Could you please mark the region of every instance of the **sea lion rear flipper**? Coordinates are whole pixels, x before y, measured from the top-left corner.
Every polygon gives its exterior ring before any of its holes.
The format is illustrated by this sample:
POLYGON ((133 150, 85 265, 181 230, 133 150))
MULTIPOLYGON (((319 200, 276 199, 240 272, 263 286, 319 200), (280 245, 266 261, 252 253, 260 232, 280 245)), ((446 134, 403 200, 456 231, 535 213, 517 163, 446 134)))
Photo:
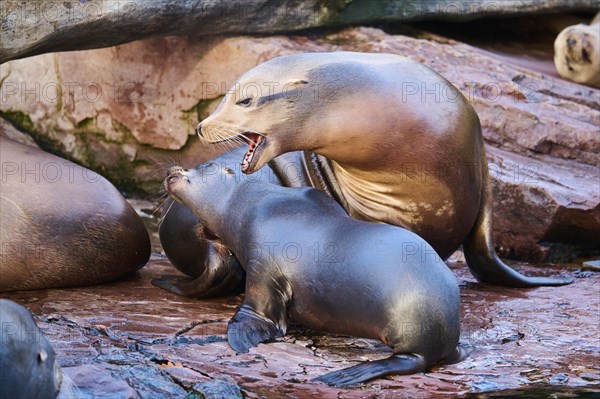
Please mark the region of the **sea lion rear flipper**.
POLYGON ((212 279, 207 279, 204 274, 196 278, 192 278, 173 275, 164 275, 160 278, 156 278, 151 281, 152 284, 178 295, 202 299, 220 296, 230 293, 238 287, 243 280, 243 274, 239 275, 231 273, 217 278, 213 274, 212 279))
POLYGON ((443 358, 443 363, 446 364, 453 364, 458 363, 462 361, 467 357, 469 356, 470 352, 470 350, 461 345, 458 345, 452 353, 444 359, 443 358))
POLYGON ((229 323, 227 331, 227 337, 229 345, 238 353, 247 353, 251 347, 259 346, 258 344, 272 341, 276 338, 285 334, 276 326, 274 322, 259 315, 247 307, 243 305, 238 312, 233 317, 229 323))
POLYGON ((493 246, 492 235, 492 200, 491 185, 486 167, 483 180, 482 195, 479 213, 473 228, 463 244, 464 253, 467 264, 472 273, 478 281, 502 286, 515 287, 558 286, 572 283, 574 279, 566 277, 529 277, 521 274, 504 264, 498 257, 493 246))
POLYGON ((313 381, 320 381, 333 386, 348 386, 362 383, 375 378, 383 377, 389 375, 404 375, 417 373, 425 370, 425 361, 422 357, 411 354, 397 354, 384 359, 361 363, 357 365, 325 374, 312 380, 313 381))

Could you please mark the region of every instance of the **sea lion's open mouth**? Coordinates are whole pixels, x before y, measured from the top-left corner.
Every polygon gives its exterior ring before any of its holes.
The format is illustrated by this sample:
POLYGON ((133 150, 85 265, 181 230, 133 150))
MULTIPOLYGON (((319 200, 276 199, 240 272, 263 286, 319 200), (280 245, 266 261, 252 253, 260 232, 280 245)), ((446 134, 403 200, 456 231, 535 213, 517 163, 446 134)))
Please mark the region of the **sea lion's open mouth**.
POLYGON ((241 166, 242 172, 247 173, 253 170, 257 162, 260 157, 260 153, 264 150, 266 139, 263 135, 256 133, 244 133, 243 136, 248 140, 249 147, 243 159, 241 166))

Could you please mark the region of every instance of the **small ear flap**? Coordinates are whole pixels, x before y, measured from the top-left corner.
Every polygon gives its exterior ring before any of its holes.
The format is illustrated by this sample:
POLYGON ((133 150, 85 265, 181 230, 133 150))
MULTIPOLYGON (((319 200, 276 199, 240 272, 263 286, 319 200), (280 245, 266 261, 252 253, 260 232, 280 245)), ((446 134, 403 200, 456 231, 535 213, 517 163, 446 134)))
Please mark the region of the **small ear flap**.
POLYGON ((39 353, 38 351, 38 361, 41 363, 45 362, 47 360, 48 356, 47 352, 46 351, 42 349, 39 353))

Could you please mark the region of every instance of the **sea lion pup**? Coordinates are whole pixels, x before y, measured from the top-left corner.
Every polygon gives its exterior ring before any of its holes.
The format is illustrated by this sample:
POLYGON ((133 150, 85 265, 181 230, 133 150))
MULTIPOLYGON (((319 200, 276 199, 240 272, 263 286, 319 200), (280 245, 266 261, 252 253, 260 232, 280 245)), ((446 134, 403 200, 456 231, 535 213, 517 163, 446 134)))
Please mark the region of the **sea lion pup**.
POLYGON ((589 25, 581 24, 570 26, 561 31, 554 42, 554 62, 557 70, 562 77, 569 80, 598 88, 600 88, 600 13, 598 13, 589 25))
POLYGON ((100 175, 66 160, 32 147, 0 137, 0 156, 2 160, 2 180, 0 184, 0 291, 26 290, 89 285, 104 283, 138 270, 148 261, 150 254, 150 242, 148 233, 142 220, 114 186, 100 175))
POLYGON ((300 156, 312 186, 322 189, 336 199, 353 218, 381 222, 406 228, 422 237, 446 260, 462 243, 468 267, 479 281, 506 286, 523 287, 566 284, 573 281, 567 278, 526 277, 505 265, 496 255, 492 240, 492 195, 483 140, 478 116, 463 95, 443 77, 422 64, 397 55, 338 52, 334 53, 305 53, 274 58, 248 71, 237 81, 216 110, 198 126, 201 139, 211 143, 245 140, 250 145, 242 160, 242 171, 252 173, 282 154, 298 150, 312 151, 300 156))
POLYGON ((341 206, 325 194, 315 188, 287 188, 261 181, 244 181, 231 169, 208 163, 198 168, 190 170, 172 168, 165 184, 170 196, 190 208, 201 221, 233 251, 246 271, 246 292, 243 304, 228 324, 228 342, 236 352, 247 352, 249 348, 285 335, 289 320, 317 330, 381 340, 393 349, 394 354, 388 358, 359 364, 349 368, 329 373, 316 379, 334 385, 351 385, 390 374, 409 374, 423 371, 435 364, 459 361, 464 354, 458 347, 460 331, 460 296, 456 278, 429 244, 412 232, 399 227, 356 220, 349 217, 341 206))
MULTIPOLYGON (((163 276, 159 279, 153 279, 152 284, 179 295, 198 298, 208 298, 228 294, 242 286, 245 274, 237 259, 227 247, 204 226, 198 220, 192 211, 187 207, 169 198, 162 207, 166 210, 159 227, 159 237, 163 248, 170 262, 181 272, 187 274, 189 278, 169 275, 163 276)), ((238 147, 213 159, 212 162, 235 169, 239 164, 239 160, 245 152, 244 148, 238 147)), ((259 172, 245 179, 258 179, 272 182, 276 184, 281 184, 280 178, 265 168, 259 172)))
POLYGON ((56 398, 61 388, 62 378, 61 368, 56 360, 54 350, 45 336, 37 326, 28 310, 14 302, 4 299, 0 299, 0 397, 14 399, 48 398, 52 399, 56 398))

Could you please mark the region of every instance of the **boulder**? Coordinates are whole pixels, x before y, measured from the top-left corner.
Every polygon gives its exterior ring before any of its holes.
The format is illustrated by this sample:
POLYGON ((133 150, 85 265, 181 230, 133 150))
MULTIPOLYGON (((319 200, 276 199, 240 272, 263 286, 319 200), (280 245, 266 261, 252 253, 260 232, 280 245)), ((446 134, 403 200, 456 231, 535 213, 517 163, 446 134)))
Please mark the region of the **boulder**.
MULTIPOLYGON (((529 68, 516 61, 452 40, 429 34, 420 34, 415 37, 388 34, 375 28, 347 28, 341 30, 310 35, 254 37, 177 37, 155 38, 104 49, 48 54, 3 64, 1 80, 0 119, 33 137, 41 147, 89 167, 108 177, 123 190, 148 194, 157 193, 167 167, 175 163, 189 167, 213 157, 224 148, 208 148, 193 134, 197 123, 211 112, 237 77, 256 64, 276 56, 301 52, 342 50, 401 54, 425 64, 448 78, 473 104, 480 117, 492 167, 495 199, 495 239, 502 254, 536 261, 565 259, 599 250, 590 237, 592 232, 600 230, 600 179, 599 90, 568 82, 529 68)), ((407 87, 407 95, 417 95, 428 101, 451 101, 443 87, 407 87)))
POLYGON ((493 185, 494 210, 494 242, 500 257, 517 258, 535 262, 558 262, 599 252, 597 236, 600 225, 600 170, 595 166, 545 155, 528 157, 487 145, 487 152, 493 185))
POLYGON ((255 0, 242 2, 223 0, 127 0, 72 0, 66 1, 42 0, 31 2, 4 0, 0 6, 0 15, 2 23, 0 39, 0 63, 13 59, 54 51, 89 49, 110 46, 149 37, 182 34, 193 36, 227 33, 264 33, 287 32, 317 27, 368 24, 380 22, 399 22, 429 20, 466 20, 484 17, 505 16, 568 11, 594 11, 598 8, 596 0, 499 1, 494 0, 470 1, 425 0, 419 1, 385 0, 380 1, 364 0, 310 0, 301 2, 276 0, 255 0))

